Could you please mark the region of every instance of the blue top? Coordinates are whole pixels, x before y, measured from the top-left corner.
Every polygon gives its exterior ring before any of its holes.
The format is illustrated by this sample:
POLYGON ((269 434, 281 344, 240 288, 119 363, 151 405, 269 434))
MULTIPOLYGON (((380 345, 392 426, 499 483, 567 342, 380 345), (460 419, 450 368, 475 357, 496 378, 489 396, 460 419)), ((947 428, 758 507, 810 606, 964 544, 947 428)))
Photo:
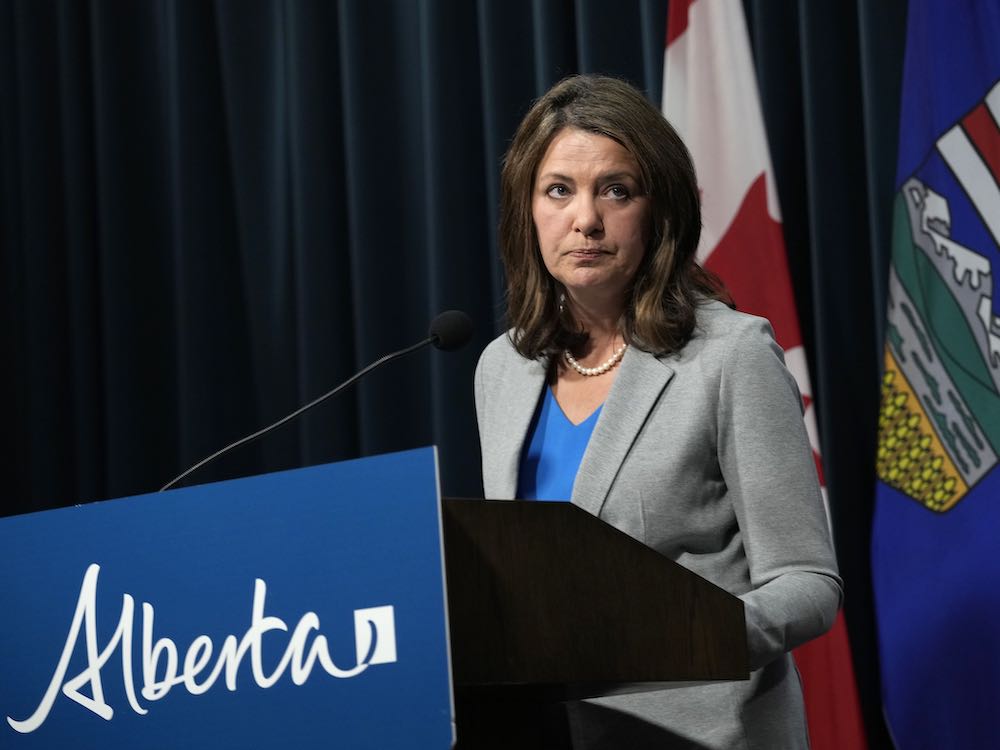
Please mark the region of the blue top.
POLYGON ((555 399, 550 388, 545 388, 527 434, 518 472, 518 483, 516 497, 523 499, 552 500, 569 500, 580 464, 602 407, 598 407, 587 419, 578 425, 574 425, 565 415, 555 399))

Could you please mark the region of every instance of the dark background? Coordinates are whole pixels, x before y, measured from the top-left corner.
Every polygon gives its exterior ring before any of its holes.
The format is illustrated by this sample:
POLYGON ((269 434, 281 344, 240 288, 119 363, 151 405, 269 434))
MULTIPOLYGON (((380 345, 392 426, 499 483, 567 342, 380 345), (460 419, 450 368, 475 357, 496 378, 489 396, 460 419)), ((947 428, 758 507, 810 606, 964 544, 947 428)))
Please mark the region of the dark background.
MULTIPOLYGON (((428 350, 387 368, 297 423, 199 473, 192 481, 205 481, 426 445, 440 446, 442 490, 451 495, 481 494, 471 380, 478 352, 502 327, 502 284, 495 239, 499 163, 512 132, 533 98, 569 72, 600 72, 626 77, 659 103, 667 3, 648 0, 386 0, 207 2, 0 0, 0 350, 6 353, 0 376, 10 426, 0 515, 153 491, 189 464, 316 396, 382 354, 421 338, 438 310, 466 309, 478 323, 473 345, 454 355, 428 350)), ((758 0, 745 3, 782 209, 789 259, 814 388, 838 550, 848 593, 845 607, 871 746, 888 746, 881 720, 868 563, 882 322, 906 15, 906 0, 819 4, 808 0, 758 0)))

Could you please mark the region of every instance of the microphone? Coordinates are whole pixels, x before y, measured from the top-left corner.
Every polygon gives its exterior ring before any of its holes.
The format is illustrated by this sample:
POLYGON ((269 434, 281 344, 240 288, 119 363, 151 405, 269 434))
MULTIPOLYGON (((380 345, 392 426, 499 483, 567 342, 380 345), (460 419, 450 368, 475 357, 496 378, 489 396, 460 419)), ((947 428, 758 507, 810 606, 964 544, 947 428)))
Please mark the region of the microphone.
POLYGON ((474 330, 473 320, 465 313, 458 310, 448 310, 435 317, 431 323, 428 336, 414 345, 383 356, 331 390, 271 424, 224 447, 198 462, 160 488, 159 493, 168 490, 195 471, 234 449, 257 439, 288 422, 293 420, 355 382, 368 373, 384 364, 418 350, 430 344, 441 350, 454 351, 464 346, 472 337, 474 330))
POLYGON ((465 313, 458 310, 448 310, 438 315, 431 323, 429 331, 431 342, 436 348, 446 351, 451 351, 461 348, 471 339, 474 329, 473 320, 465 313))

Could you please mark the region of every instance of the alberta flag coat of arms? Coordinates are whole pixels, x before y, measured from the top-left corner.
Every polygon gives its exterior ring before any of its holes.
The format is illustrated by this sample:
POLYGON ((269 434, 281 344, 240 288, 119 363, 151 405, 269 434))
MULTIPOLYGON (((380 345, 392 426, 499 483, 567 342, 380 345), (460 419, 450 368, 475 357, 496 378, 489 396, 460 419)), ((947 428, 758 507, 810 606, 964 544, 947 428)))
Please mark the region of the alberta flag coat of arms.
POLYGON ((968 113, 938 137, 925 162, 901 186, 894 205, 893 260, 889 275, 886 353, 877 465, 880 479, 930 509, 940 513, 952 508, 989 476, 999 460, 1000 439, 1000 323, 993 311, 994 267, 1000 235, 1000 160, 989 144, 999 145, 1000 89, 999 82, 968 113))

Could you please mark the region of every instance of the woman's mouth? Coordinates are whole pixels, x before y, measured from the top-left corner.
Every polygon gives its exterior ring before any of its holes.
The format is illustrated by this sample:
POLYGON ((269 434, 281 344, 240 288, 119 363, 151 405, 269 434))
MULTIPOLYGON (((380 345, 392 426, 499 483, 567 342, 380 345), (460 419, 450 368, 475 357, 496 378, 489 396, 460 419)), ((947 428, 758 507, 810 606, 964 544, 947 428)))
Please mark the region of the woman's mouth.
POLYGON ((601 256, 607 253, 607 251, 601 248, 577 248, 568 252, 570 256, 581 259, 593 259, 601 256))

